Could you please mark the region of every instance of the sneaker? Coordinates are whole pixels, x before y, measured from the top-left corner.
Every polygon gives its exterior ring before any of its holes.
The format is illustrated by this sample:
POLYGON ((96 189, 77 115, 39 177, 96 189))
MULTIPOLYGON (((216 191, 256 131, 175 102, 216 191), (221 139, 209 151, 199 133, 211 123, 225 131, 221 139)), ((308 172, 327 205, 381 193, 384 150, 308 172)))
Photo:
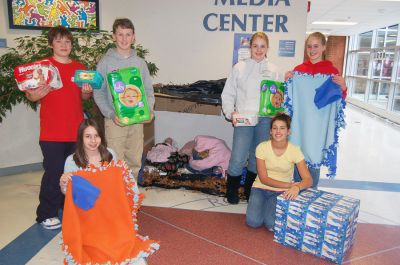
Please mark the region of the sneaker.
POLYGON ((54 217, 53 218, 49 218, 45 220, 40 223, 43 228, 51 230, 60 228, 61 227, 61 223, 59 219, 60 218, 54 217))

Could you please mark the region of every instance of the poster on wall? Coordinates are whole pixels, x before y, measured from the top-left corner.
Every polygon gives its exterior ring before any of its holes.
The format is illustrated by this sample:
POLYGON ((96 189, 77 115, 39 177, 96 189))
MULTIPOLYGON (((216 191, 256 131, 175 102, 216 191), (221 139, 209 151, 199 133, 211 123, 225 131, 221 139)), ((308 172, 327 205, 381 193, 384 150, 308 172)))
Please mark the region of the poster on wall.
POLYGON ((238 61, 243 60, 250 58, 251 54, 250 53, 250 41, 252 34, 242 33, 235 33, 234 36, 234 40, 233 61, 233 65, 235 65, 238 61))
POLYGON ((282 57, 294 57, 295 55, 296 40, 279 40, 279 56, 282 57))
POLYGON ((98 0, 79 1, 75 0, 7 0, 9 20, 9 27, 13 29, 43 29, 61 25, 74 30, 99 29, 99 4, 98 0))

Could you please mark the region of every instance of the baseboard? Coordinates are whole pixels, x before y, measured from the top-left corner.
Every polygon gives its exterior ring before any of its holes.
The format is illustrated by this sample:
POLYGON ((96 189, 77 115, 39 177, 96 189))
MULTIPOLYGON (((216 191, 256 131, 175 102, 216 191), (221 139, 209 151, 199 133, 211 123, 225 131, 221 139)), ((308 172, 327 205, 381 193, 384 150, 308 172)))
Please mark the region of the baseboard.
POLYGON ((22 165, 10 167, 2 168, 0 168, 0 177, 3 176, 13 175, 18 174, 35 171, 43 170, 42 162, 38 163, 35 163, 22 165))

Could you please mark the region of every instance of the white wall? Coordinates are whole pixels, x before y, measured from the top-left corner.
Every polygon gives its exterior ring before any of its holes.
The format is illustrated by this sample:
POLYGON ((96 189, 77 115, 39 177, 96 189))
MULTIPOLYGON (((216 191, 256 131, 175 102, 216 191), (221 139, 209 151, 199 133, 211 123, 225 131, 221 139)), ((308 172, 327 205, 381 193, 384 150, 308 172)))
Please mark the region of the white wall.
POLYGON ((35 112, 28 107, 22 104, 20 104, 13 108, 12 113, 8 112, 6 117, 0 125, 0 144, 1 148, 0 155, 0 168, 3 168, 41 162, 42 158, 41 151, 39 145, 39 112, 35 112))
MULTIPOLYGON (((287 15, 288 21, 286 25, 288 32, 268 33, 270 40, 270 49, 268 55, 271 61, 278 65, 283 72, 302 62, 306 21, 306 0, 290 0, 290 7, 284 7, 284 0, 276 0, 278 6, 269 6, 265 4, 259 7, 251 6, 228 6, 230 0, 226 1, 226 6, 213 4, 222 2, 217 0, 171 0, 167 1, 159 0, 100 0, 100 25, 102 30, 111 30, 114 19, 118 17, 129 17, 135 25, 137 42, 141 44, 151 52, 147 59, 155 63, 160 69, 154 83, 169 83, 182 84, 196 81, 217 79, 226 77, 231 69, 234 31, 207 31, 203 26, 203 19, 208 13, 225 14, 235 14, 239 16, 246 14, 280 14, 287 15), (296 40, 296 50, 295 57, 288 58, 278 57, 278 46, 279 40, 296 40)), ((41 162, 42 157, 38 145, 39 123, 37 114, 23 106, 17 106, 0 125, 0 168, 41 162)), ((157 112, 156 125, 156 141, 161 141, 167 136, 173 137, 181 144, 199 134, 208 134, 223 138, 230 146, 232 135, 232 127, 221 116, 195 115, 179 113, 157 112)), ((0 38, 6 38, 9 46, 13 46, 13 39, 19 36, 38 34, 38 31, 18 30, 8 30, 8 18, 6 0, 0 0, 0 38)), ((263 2, 263 0, 232 1, 238 3, 263 2)), ((247 33, 251 33, 252 24, 249 20, 247 33)), ((262 31, 260 24, 256 31, 262 31)), ((0 48, 0 55, 6 50, 0 48)))
MULTIPOLYGON (((111 30, 114 16, 110 16, 109 10, 117 10, 114 17, 129 17, 136 27, 136 40, 150 51, 149 60, 156 63, 160 70, 155 79, 154 83, 185 83, 205 79, 217 79, 226 77, 232 65, 233 40, 234 32, 208 31, 203 27, 203 18, 209 13, 220 13, 241 15, 246 14, 285 14, 289 17, 287 25, 288 33, 267 33, 270 38, 270 50, 267 56, 284 71, 292 68, 302 62, 305 32, 306 28, 306 0, 290 0, 291 7, 285 7, 282 0, 275 8, 264 5, 260 7, 242 6, 215 6, 214 3, 219 0, 171 0, 167 1, 157 0, 130 0, 108 1, 100 1, 102 29, 111 30), (292 58, 278 57, 278 41, 282 40, 296 40, 296 57, 292 58), (118 10, 116 3, 125 7, 118 10)), ((250 0, 243 0, 238 2, 250 3, 250 0)), ((250 26, 248 22, 248 33, 252 33, 250 26)), ((258 31, 263 30, 259 24, 258 31)))
MULTIPOLYGON (((38 144, 39 130, 39 113, 32 110, 23 104, 18 104, 12 111, 7 113, 6 117, 0 125, 0 169, 3 168, 35 163, 41 162, 42 158, 40 148, 38 144)), ((23 36, 30 34, 39 34, 35 31, 21 30, 16 31, 8 29, 8 17, 6 0, 0 0, 0 38, 6 38, 8 47, 15 45, 13 41, 16 37, 23 36)), ((8 50, 4 48, 0 48, 0 56, 8 50)))
POLYGON ((156 131, 155 138, 155 143, 163 142, 165 138, 170 137, 174 139, 177 143, 179 148, 182 148, 185 143, 194 139, 195 136, 200 135, 210 135, 224 140, 228 146, 232 146, 233 132, 233 128, 222 116, 195 114, 181 113, 162 111, 156 111, 155 130, 156 131))

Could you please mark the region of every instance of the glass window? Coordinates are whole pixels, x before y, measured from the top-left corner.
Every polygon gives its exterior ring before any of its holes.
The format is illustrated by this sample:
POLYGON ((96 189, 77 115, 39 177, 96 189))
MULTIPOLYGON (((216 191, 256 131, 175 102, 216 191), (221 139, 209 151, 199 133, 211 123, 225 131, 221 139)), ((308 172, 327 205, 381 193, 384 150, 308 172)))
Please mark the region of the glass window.
POLYGON ((383 50, 382 51, 378 51, 374 52, 373 56, 372 69, 373 69, 372 73, 372 77, 375 79, 386 80, 390 80, 392 75, 392 71, 394 63, 394 51, 392 50, 387 51, 383 50))
POLYGON ((364 76, 367 77, 368 73, 368 69, 370 58, 370 52, 358 52, 357 55, 357 70, 356 75, 360 76, 364 76))
POLYGON ((372 31, 368 31, 370 32, 363 33, 359 35, 359 48, 371 48, 372 40, 372 31))
POLYGON ((396 25, 388 27, 387 33, 386 44, 385 46, 388 47, 392 47, 396 46, 397 37, 398 33, 398 25, 396 25))
POLYGON ((356 78, 353 83, 352 96, 352 97, 362 101, 364 101, 365 97, 365 93, 367 85, 367 81, 366 79, 362 79, 356 78))
POLYGON ((382 29, 377 30, 376 40, 375 47, 378 48, 383 48, 385 43, 386 28, 382 28, 382 29))
POLYGON ((400 24, 397 24, 372 30, 349 38, 348 52, 346 72, 346 82, 349 88, 349 97, 359 100, 377 108, 389 111, 400 115, 400 31, 400 24))
POLYGON ((372 78, 376 79, 380 79, 382 70, 382 61, 384 56, 383 52, 379 51, 373 53, 372 70, 372 78))
POLYGON ((385 57, 382 62, 382 79, 386 79, 390 80, 392 75, 392 71, 394 63, 394 51, 390 51, 385 53, 385 57))
POLYGON ((349 54, 348 52, 346 67, 346 71, 347 75, 355 75, 356 70, 357 70, 355 66, 354 67, 355 59, 357 54, 354 52, 350 52, 349 54))
POLYGON ((400 84, 396 84, 395 89, 394 102, 393 107, 393 111, 396 112, 400 114, 400 84))
POLYGON ((400 53, 398 50, 398 57, 397 72, 397 80, 396 82, 400 83, 400 53))
POLYGON ((380 108, 385 109, 387 108, 389 95, 390 89, 390 85, 389 83, 379 82, 374 81, 372 84, 369 95, 368 99, 368 103, 369 103, 380 108))

